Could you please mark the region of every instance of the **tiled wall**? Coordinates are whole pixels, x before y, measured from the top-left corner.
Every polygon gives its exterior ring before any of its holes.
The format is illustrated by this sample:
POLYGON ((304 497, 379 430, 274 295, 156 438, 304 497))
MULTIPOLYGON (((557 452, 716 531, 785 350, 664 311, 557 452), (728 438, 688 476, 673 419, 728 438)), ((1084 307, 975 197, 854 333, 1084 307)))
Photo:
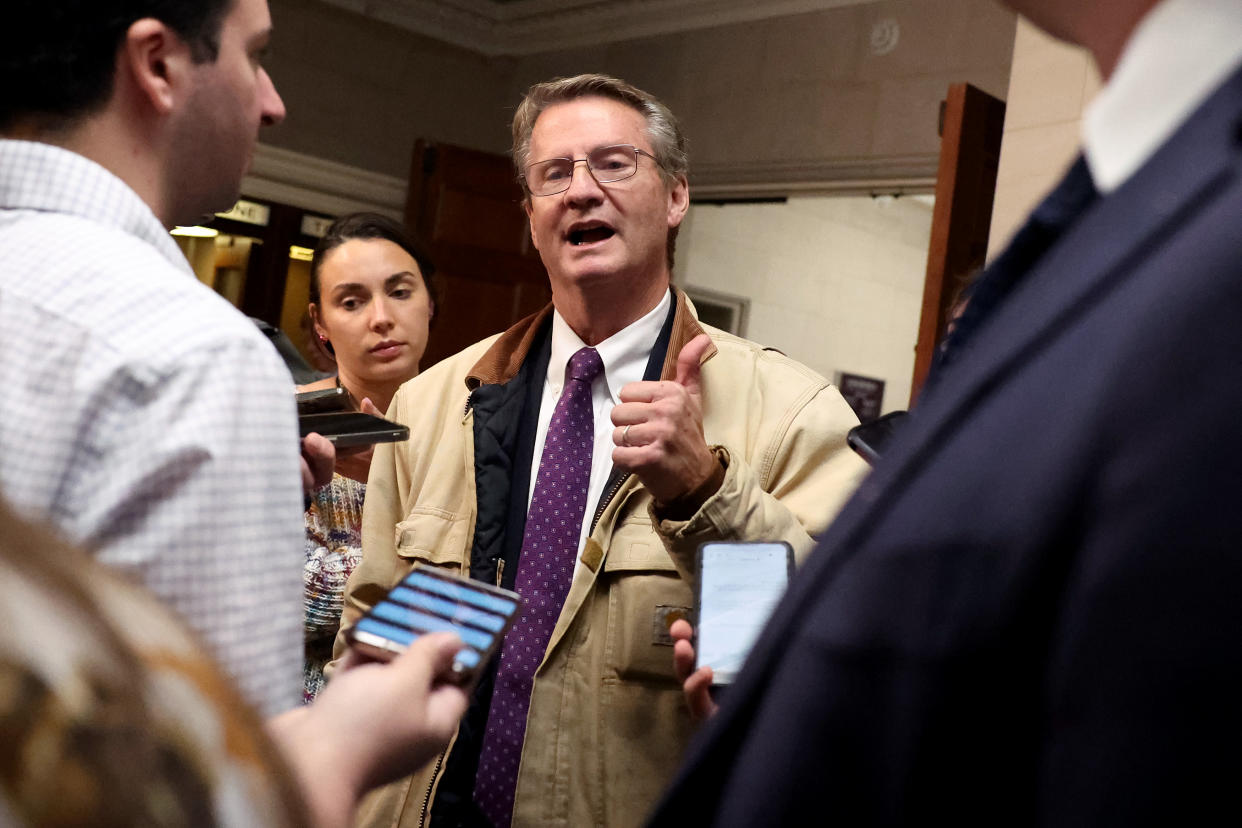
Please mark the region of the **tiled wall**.
POLYGON ((1058 180, 1077 152, 1080 141, 1080 123, 1083 109, 1100 88, 1100 79, 1093 60, 1085 51, 1053 39, 1024 19, 1019 19, 1015 41, 1007 102, 1007 108, 989 244, 989 256, 998 252, 1040 199, 1058 180))
POLYGON ((931 207, 927 198, 796 197, 783 204, 693 205, 678 241, 676 282, 750 298, 747 338, 781 350, 832 379, 836 370, 885 379, 884 411, 908 407, 931 221, 931 207))

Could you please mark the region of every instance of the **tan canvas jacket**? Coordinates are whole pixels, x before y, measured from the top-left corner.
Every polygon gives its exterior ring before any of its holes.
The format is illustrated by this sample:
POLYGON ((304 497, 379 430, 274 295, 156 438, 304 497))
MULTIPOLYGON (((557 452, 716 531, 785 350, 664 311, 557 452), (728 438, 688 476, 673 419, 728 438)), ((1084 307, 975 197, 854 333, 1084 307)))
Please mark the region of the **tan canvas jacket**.
MULTIPOLYGON (((858 420, 838 392, 818 374, 778 353, 699 323, 680 291, 663 377, 672 378, 680 348, 703 331, 714 340, 702 363, 704 430, 707 443, 727 450, 727 468, 723 485, 689 521, 654 524, 650 496, 634 476, 628 477, 604 510, 587 543, 544 660, 536 673, 516 794, 513 826, 626 826, 640 824, 676 768, 693 729, 673 669, 666 624, 693 604, 693 558, 699 542, 717 539, 786 540, 801 561, 867 470, 846 446, 845 434, 858 420)), ((476 519, 475 464, 470 389, 516 376, 547 309, 506 332, 472 346, 406 383, 395 397, 388 417, 410 426, 410 441, 377 447, 368 485, 363 526, 363 559, 348 582, 341 628, 346 629, 418 562, 467 573, 476 519)), ((423 826, 443 762, 373 793, 360 809, 357 822, 372 826, 423 826)))

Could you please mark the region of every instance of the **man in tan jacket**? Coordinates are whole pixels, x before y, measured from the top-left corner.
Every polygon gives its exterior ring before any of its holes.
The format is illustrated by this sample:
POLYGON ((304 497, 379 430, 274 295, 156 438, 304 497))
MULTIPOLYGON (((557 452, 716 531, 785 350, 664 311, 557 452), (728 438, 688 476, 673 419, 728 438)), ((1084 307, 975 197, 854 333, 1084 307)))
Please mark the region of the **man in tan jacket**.
POLYGON ((343 630, 419 562, 523 592, 527 609, 476 694, 451 749, 423 773, 382 790, 362 808, 361 819, 371 825, 630 825, 640 822, 677 765, 692 728, 673 669, 668 626, 693 604, 693 555, 699 543, 710 540, 785 540, 801 558, 866 471, 843 439, 856 419, 838 392, 814 372, 780 354, 699 323, 686 296, 669 285, 674 240, 689 201, 684 140, 674 117, 660 101, 620 80, 590 74, 531 87, 513 119, 514 153, 533 239, 550 276, 554 302, 543 311, 431 368, 398 391, 388 416, 410 426, 411 441, 376 449, 364 512, 363 559, 348 584, 343 630))

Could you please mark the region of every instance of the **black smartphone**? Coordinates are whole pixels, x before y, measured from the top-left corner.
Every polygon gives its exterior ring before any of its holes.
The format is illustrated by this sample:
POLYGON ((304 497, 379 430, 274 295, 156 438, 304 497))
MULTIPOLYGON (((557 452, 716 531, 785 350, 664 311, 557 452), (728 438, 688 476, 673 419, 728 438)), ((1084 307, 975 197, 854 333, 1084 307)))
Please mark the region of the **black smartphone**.
POLYGON ((336 387, 299 393, 295 395, 298 415, 303 415, 347 410, 349 406, 349 398, 343 387, 336 387))
POLYGON ((734 680, 759 633, 787 588, 794 569, 793 549, 786 542, 709 542, 699 545, 696 557, 696 607, 695 612, 696 648, 696 667, 706 665, 713 669, 713 685, 726 685, 734 680))
POLYGON ((373 415, 352 411, 299 415, 300 436, 304 437, 313 432, 321 434, 340 448, 406 440, 410 437, 408 427, 373 415))
POLYGON ((349 642, 367 655, 382 660, 389 660, 405 650, 412 642, 425 633, 447 631, 457 634, 466 646, 455 655, 452 678, 462 683, 469 683, 494 654, 516 618, 523 601, 517 593, 422 566, 416 565, 413 571, 367 612, 346 634, 349 642))
POLYGON ((874 465, 882 455, 894 435, 908 416, 908 411, 895 411, 881 416, 870 422, 861 424, 851 429, 847 434, 847 444, 870 464, 874 465))

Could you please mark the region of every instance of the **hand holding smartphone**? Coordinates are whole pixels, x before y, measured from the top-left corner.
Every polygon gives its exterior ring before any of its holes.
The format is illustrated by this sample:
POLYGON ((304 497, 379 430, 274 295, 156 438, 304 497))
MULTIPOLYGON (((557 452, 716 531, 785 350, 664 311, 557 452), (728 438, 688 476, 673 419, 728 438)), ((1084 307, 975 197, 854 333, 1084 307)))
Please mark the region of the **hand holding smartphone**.
POLYGON ((444 631, 456 633, 466 645, 455 655, 451 678, 461 683, 471 683, 493 655, 516 618, 522 604, 522 598, 516 593, 473 580, 444 573, 432 568, 416 565, 413 571, 367 612, 347 634, 349 642, 364 654, 380 660, 390 660, 423 634, 444 631))
POLYGON ((338 448, 368 445, 377 443, 407 440, 409 436, 408 427, 374 415, 352 411, 299 415, 300 434, 304 437, 312 432, 322 435, 338 448))
POLYGON ((907 411, 894 411, 879 417, 872 421, 855 426, 847 434, 847 444, 869 464, 874 465, 880 458, 908 415, 907 411))
POLYGON ((298 415, 302 415, 324 413, 338 411, 344 411, 349 409, 349 398, 344 388, 339 385, 331 388, 297 393, 295 397, 298 415))
POLYGON ((696 609, 696 667, 711 666, 713 675, 712 686, 732 683, 756 639, 789 584, 794 565, 792 548, 785 542, 709 542, 701 545, 697 552, 696 609))
POLYGON ((343 448, 372 445, 378 443, 408 440, 409 428, 375 415, 351 410, 349 398, 343 387, 337 387, 300 393, 295 396, 298 411, 300 435, 304 437, 311 433, 318 433, 333 443, 336 448, 343 448))

